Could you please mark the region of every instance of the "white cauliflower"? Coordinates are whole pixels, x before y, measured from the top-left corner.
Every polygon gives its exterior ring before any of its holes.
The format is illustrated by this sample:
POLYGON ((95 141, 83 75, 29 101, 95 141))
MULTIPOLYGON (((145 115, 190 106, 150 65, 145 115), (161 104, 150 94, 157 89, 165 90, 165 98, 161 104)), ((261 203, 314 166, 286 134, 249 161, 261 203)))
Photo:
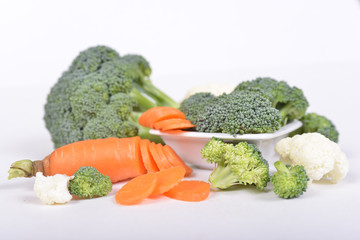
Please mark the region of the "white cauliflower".
POLYGON ((323 136, 322 134, 316 133, 306 133, 301 135, 296 135, 290 139, 290 137, 280 140, 276 145, 275 150, 280 156, 280 160, 287 164, 298 165, 303 165, 311 182, 313 180, 328 179, 333 183, 337 183, 346 176, 349 169, 349 164, 345 154, 336 143, 323 136))
POLYGON ((190 96, 200 92, 209 92, 216 96, 220 95, 224 93, 231 93, 238 84, 239 83, 209 83, 207 84, 195 86, 188 90, 188 91, 186 94, 185 98, 187 98, 190 96))
POLYGON ((47 204, 54 204, 56 203, 61 204, 69 202, 73 198, 69 191, 68 188, 70 177, 65 175, 59 174, 52 176, 44 176, 42 172, 37 172, 34 186, 34 190, 41 201, 47 204))

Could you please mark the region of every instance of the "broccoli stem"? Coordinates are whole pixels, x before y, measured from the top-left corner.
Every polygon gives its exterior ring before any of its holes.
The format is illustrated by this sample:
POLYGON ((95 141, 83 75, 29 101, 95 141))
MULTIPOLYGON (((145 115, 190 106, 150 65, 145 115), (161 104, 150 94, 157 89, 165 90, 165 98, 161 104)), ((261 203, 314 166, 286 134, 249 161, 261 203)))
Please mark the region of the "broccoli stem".
POLYGON ((209 177, 209 181, 213 187, 219 188, 220 189, 224 189, 228 188, 233 185, 238 183, 238 179, 237 177, 233 172, 230 166, 229 165, 223 166, 225 165, 217 165, 217 166, 212 172, 209 177))
POLYGON ((290 171, 283 162, 279 161, 278 161, 274 163, 274 165, 278 172, 285 173, 290 173, 290 171))
POLYGON ((156 106, 156 104, 146 97, 142 95, 142 94, 138 89, 134 88, 133 88, 130 94, 137 102, 136 110, 143 112, 147 110, 156 106))
POLYGON ((148 95, 152 98, 161 106, 168 106, 176 108, 179 108, 179 104, 155 86, 153 84, 150 79, 145 79, 142 81, 142 85, 141 87, 147 95, 148 95))
POLYGON ((283 106, 279 109, 279 113, 282 119, 282 124, 283 126, 287 124, 288 119, 287 114, 288 116, 289 112, 293 106, 291 105, 293 104, 289 103, 283 106))

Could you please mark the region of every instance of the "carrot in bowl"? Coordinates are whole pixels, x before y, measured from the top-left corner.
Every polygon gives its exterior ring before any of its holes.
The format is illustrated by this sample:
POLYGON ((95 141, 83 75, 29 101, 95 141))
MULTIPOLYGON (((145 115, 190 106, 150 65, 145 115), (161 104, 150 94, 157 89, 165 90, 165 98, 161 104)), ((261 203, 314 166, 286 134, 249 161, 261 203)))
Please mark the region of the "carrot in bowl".
POLYGON ((155 107, 151 108, 143 113, 142 114, 139 118, 138 121, 139 124, 145 127, 152 128, 155 122, 167 119, 176 118, 180 118, 185 119, 185 114, 178 109, 176 108, 164 106, 158 106, 160 107, 155 107))
POLYGON ((195 125, 190 122, 190 121, 186 119, 176 118, 170 118, 172 119, 167 119, 156 122, 153 124, 153 128, 158 130, 165 131, 173 130, 186 129, 195 127, 195 125))

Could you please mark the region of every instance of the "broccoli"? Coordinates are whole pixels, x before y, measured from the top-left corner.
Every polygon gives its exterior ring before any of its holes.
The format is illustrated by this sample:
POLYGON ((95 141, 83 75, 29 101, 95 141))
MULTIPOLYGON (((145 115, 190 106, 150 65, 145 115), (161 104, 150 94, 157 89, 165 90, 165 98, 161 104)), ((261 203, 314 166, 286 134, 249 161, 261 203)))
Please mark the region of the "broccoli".
POLYGON ((290 136, 295 136, 293 135, 299 134, 317 132, 323 135, 328 138, 332 141, 337 143, 339 139, 339 133, 337 130, 335 125, 327 117, 313 113, 308 113, 299 120, 303 123, 302 127, 295 131, 290 134, 290 136))
POLYGON ((87 166, 88 167, 81 167, 74 173, 74 177, 70 180, 69 185, 69 190, 71 194, 84 198, 89 198, 106 196, 112 189, 112 183, 109 176, 104 175, 97 170, 96 168, 87 166))
POLYGON ((200 113, 199 111, 196 121, 196 130, 200 132, 213 132, 228 133, 233 135, 251 133, 263 133, 274 132, 280 128, 281 118, 277 109, 271 107, 271 103, 260 91, 248 90, 242 90, 244 91, 239 91, 229 94, 224 94, 217 97, 206 105, 200 113))
POLYGON ((187 119, 191 121, 192 124, 196 125, 197 123, 197 117, 210 102, 216 98, 212 93, 206 92, 200 92, 192 95, 182 101, 179 108, 185 115, 187 119))
MULTIPOLYGON (((114 50, 105 46, 95 46, 81 52, 73 61, 68 70, 63 73, 48 95, 45 110, 44 120, 56 148, 74 142, 89 139, 111 137, 130 137, 138 135, 143 138, 151 136, 146 129, 137 123, 138 116, 147 109, 157 106, 168 106, 179 107, 177 103, 154 86, 150 79, 151 69, 148 62, 140 55, 127 55, 122 57, 114 50)), ((155 137, 154 141, 160 140, 155 137)))
POLYGON ((271 177, 271 181, 273 185, 273 190, 279 197, 284 198, 295 198, 303 194, 306 190, 309 179, 307 175, 304 167, 300 165, 293 166, 289 165, 285 165, 282 161, 278 161, 273 164, 277 170, 271 177))
POLYGON ((241 82, 234 90, 234 92, 240 91, 251 88, 261 89, 267 98, 271 101, 272 107, 278 109, 280 114, 282 118, 282 125, 286 125, 287 122, 295 119, 299 119, 305 115, 307 107, 309 106, 308 102, 301 89, 295 87, 291 87, 284 81, 278 81, 274 79, 270 78, 257 78, 254 80, 241 82))
POLYGON ((260 151, 255 145, 249 144, 246 142, 240 142, 235 145, 230 143, 226 143, 219 139, 213 137, 204 147, 201 151, 202 156, 206 159, 206 161, 215 164, 215 168, 209 176, 209 181, 214 188, 226 189, 232 186, 240 184, 245 185, 250 184, 255 185, 258 189, 263 190, 267 185, 270 179, 268 162, 263 158, 260 151))

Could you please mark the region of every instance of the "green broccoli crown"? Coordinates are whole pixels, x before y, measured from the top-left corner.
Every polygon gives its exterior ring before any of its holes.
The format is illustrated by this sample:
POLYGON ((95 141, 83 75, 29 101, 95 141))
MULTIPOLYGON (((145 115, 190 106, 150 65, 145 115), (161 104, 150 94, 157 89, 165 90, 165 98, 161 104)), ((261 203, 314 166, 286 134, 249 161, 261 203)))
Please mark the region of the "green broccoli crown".
POLYGON ((313 113, 307 113, 305 116, 300 119, 303 124, 302 127, 290 135, 291 136, 298 134, 306 133, 317 132, 323 135, 333 141, 337 143, 339 139, 339 133, 332 121, 327 118, 327 117, 313 113))
POLYGON ((76 57, 67 71, 63 73, 59 80, 52 88, 48 96, 45 106, 45 114, 44 119, 53 141, 56 148, 74 142, 88 139, 112 137, 132 137, 146 130, 141 131, 141 126, 137 124, 138 112, 142 112, 158 105, 170 105, 175 102, 152 85, 150 79, 148 79, 151 69, 148 62, 142 57, 138 55, 128 55, 124 57, 120 57, 116 51, 104 46, 96 46, 88 49, 82 52, 76 57), (138 83, 140 79, 144 79, 146 90, 142 90, 138 83), (156 95, 156 99, 148 96, 151 94, 142 94, 145 92, 152 92, 156 95))
POLYGON ((199 92, 201 93, 196 93, 183 100, 180 105, 180 110, 185 114, 186 118, 196 125, 197 124, 197 120, 198 114, 202 112, 205 107, 206 106, 211 103, 211 101, 215 99, 216 97, 212 93, 206 92, 199 92))
POLYGON ((307 183, 309 179, 303 166, 298 165, 291 167, 291 165, 285 165, 282 161, 277 161, 274 165, 277 170, 271 177, 271 181, 273 185, 273 190, 279 197, 284 198, 290 199, 291 198, 295 198, 301 195, 305 192, 307 187, 307 183))
POLYGON ((109 176, 104 175, 99 172, 96 168, 90 167, 80 167, 74 174, 74 178, 70 180, 69 185, 69 190, 71 194, 84 198, 89 198, 106 196, 112 189, 112 183, 109 176))
POLYGON ((262 89, 265 95, 271 102, 273 107, 279 110, 280 114, 282 118, 282 125, 284 125, 289 121, 300 118, 305 115, 307 107, 309 106, 308 102, 301 89, 295 87, 291 87, 284 81, 278 81, 274 79, 265 77, 267 78, 257 78, 254 80, 249 81, 245 81, 239 84, 234 90, 234 92, 245 90, 251 88, 262 89))
POLYGON ((267 185, 270 179, 269 176, 269 169, 268 162, 262 157, 261 153, 256 146, 245 142, 240 142, 235 145, 229 143, 225 143, 221 140, 213 137, 204 147, 201 151, 202 156, 209 162, 215 164, 215 168, 209 177, 209 181, 213 186, 221 189, 225 189, 238 184, 245 185, 255 185, 258 189, 263 190, 267 185))
POLYGON ((251 133, 267 133, 276 131, 280 128, 281 118, 279 111, 271 106, 271 102, 266 98, 264 96, 262 92, 250 89, 234 92, 231 94, 224 94, 218 97, 205 106, 202 112, 198 114, 198 117, 196 121, 196 130, 202 132, 215 132, 228 133, 233 135, 251 133))

